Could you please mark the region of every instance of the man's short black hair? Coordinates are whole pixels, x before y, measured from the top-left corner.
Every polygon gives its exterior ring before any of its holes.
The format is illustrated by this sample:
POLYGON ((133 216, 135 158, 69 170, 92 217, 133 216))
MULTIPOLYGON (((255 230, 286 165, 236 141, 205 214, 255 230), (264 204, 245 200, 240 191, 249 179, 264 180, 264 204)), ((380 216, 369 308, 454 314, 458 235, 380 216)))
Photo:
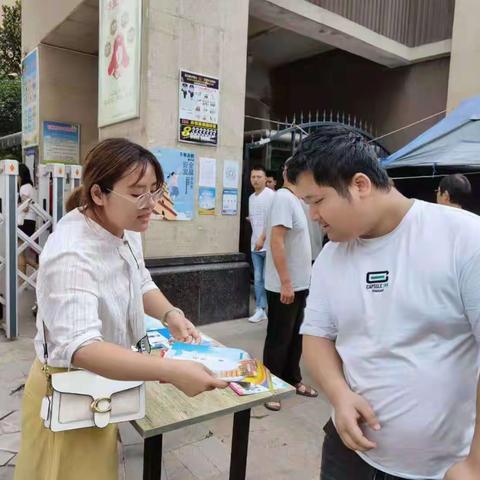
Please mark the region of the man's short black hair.
POLYGON ((449 195, 450 202, 462 206, 464 205, 471 195, 472 191, 471 183, 465 175, 459 174, 446 175, 440 182, 439 185, 439 189, 440 193, 444 193, 447 191, 449 195))
POLYGON ((253 166, 250 171, 251 172, 255 170, 256 171, 262 171, 266 174, 267 173, 265 167, 262 165, 258 164, 253 166))
POLYGON ((320 127, 302 141, 292 157, 288 160, 287 177, 293 184, 302 172, 312 172, 317 185, 333 187, 340 195, 348 196, 348 188, 354 175, 358 173, 364 173, 376 188, 387 191, 391 189, 391 183, 386 172, 380 165, 373 148, 362 134, 344 125, 326 125, 320 127))

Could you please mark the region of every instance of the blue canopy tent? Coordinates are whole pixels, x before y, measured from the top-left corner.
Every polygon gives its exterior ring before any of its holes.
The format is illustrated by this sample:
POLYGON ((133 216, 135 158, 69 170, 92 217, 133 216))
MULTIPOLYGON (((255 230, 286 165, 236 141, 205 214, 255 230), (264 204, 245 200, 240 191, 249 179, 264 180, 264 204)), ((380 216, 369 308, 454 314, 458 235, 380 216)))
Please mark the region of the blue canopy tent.
POLYGON ((443 119, 411 142, 393 154, 381 160, 382 165, 387 169, 399 167, 424 167, 428 166, 437 167, 480 167, 480 96, 474 96, 463 102, 443 119))

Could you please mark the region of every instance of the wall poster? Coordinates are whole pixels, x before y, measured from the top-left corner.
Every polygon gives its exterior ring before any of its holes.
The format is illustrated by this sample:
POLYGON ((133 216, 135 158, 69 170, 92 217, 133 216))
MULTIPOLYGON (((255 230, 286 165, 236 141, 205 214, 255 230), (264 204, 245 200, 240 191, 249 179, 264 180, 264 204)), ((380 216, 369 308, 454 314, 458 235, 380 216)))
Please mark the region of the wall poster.
POLYGON ((219 101, 219 80, 220 79, 182 70, 180 72, 179 95, 179 141, 207 145, 216 146, 218 142, 218 123, 219 101))
POLYGON ((163 196, 154 210, 153 219, 164 220, 176 220, 185 221, 192 220, 194 215, 194 193, 195 171, 195 154, 190 151, 186 151, 169 148, 162 148, 158 147, 151 150, 161 164, 165 176, 164 191, 163 196))
POLYGON ((99 8, 100 12, 99 33, 99 60, 98 125, 101 127, 134 118, 139 116, 140 92, 141 42, 142 16, 142 0, 100 0, 99 8))

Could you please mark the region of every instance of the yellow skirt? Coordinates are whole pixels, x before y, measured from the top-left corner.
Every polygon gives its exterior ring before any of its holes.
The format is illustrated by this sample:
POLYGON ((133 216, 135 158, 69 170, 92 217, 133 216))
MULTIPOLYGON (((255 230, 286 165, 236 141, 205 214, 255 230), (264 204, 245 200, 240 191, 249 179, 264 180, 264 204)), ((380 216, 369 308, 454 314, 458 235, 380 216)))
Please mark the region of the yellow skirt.
MULTIPOLYGON (((95 428, 88 428, 59 432, 53 432, 43 426, 43 421, 40 417, 41 402, 46 392, 46 378, 40 361, 36 359, 31 368, 25 389, 22 407, 21 444, 16 466, 14 480, 118 480, 117 431, 116 425, 109 425, 103 429, 95 428)), ((51 368, 52 373, 66 370, 51 368)))

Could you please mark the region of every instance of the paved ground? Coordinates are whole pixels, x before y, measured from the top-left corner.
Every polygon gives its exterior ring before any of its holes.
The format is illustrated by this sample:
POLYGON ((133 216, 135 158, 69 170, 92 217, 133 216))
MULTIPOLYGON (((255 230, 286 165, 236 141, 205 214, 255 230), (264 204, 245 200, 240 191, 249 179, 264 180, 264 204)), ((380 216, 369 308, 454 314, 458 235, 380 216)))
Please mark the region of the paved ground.
MULTIPOLYGON (((285 401, 281 412, 273 413, 260 406, 252 411, 247 476, 248 480, 279 480, 288 479, 317 480, 319 476, 320 455, 323 436, 322 427, 329 415, 329 408, 323 398, 311 399, 298 396, 285 401)), ((20 408, 23 386, 33 358, 33 345, 34 321, 29 308, 33 292, 20 305, 21 316, 20 337, 15 341, 7 341, 0 332, 0 480, 12 480, 20 439, 20 408)), ((228 416, 164 435, 163 480, 222 480, 228 478, 232 417, 228 416)), ((228 346, 243 348, 253 355, 261 357, 266 326, 266 322, 251 324, 245 319, 214 323, 201 329, 228 346)), ((141 439, 129 424, 121 427, 122 441, 121 457, 119 461, 120 480, 136 480, 142 478, 143 445, 141 439)))

